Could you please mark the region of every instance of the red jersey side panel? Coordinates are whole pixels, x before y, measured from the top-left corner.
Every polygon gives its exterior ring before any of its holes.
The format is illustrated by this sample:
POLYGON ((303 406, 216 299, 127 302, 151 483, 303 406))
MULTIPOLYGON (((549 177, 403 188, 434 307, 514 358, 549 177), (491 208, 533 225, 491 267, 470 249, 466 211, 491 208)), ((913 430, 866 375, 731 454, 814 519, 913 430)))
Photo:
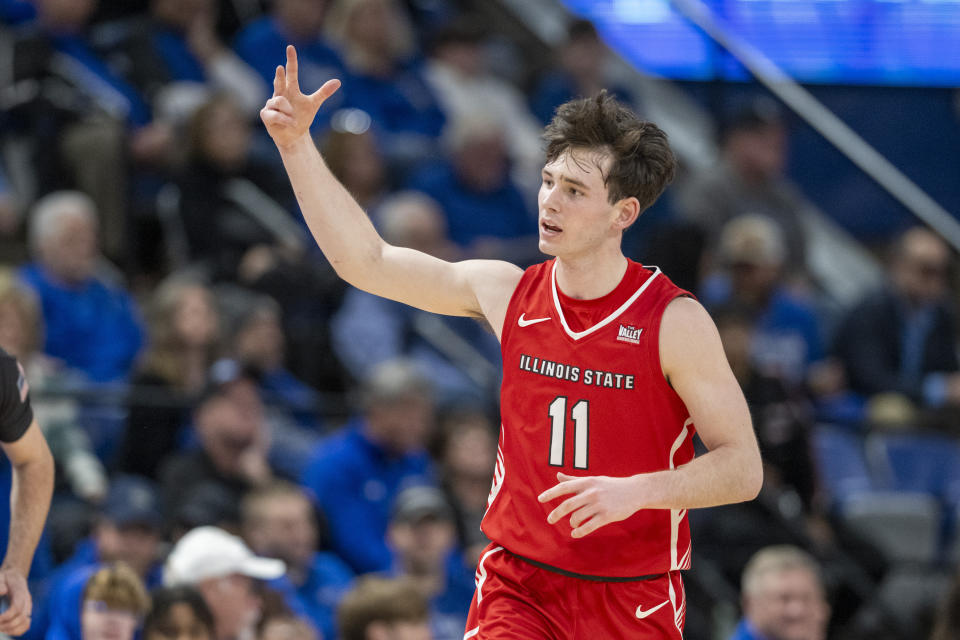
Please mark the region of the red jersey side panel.
POLYGON ((560 500, 541 505, 536 497, 557 482, 555 474, 625 476, 674 468, 692 460, 694 426, 681 399, 665 381, 659 359, 659 322, 669 301, 686 294, 656 269, 647 269, 631 261, 622 284, 635 288, 626 301, 604 313, 602 320, 578 332, 568 325, 554 281, 554 260, 527 269, 508 306, 502 337, 504 375, 501 391, 502 422, 497 466, 483 529, 490 539, 514 553, 569 572, 604 577, 632 577, 690 568, 690 539, 685 510, 642 510, 622 522, 609 524, 581 539, 572 539, 568 518, 552 526, 545 519, 560 500))

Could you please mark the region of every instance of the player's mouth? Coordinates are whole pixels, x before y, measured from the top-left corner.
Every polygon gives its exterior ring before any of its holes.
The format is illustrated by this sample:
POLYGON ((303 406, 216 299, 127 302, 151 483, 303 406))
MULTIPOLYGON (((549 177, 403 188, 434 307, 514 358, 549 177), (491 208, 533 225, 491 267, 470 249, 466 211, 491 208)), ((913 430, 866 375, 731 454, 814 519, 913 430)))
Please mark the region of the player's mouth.
POLYGON ((562 228, 548 223, 544 221, 540 224, 541 230, 541 234, 547 236, 554 236, 558 235, 562 232, 562 228))

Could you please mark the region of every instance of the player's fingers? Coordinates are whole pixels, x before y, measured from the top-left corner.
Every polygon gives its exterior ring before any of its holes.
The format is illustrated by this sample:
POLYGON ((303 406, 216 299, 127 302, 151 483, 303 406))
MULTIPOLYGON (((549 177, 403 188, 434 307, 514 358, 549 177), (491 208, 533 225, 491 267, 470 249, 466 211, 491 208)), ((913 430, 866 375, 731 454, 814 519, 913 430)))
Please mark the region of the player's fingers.
POLYGON ((261 117, 265 125, 269 127, 284 126, 294 127, 296 123, 292 117, 271 109, 264 109, 261 113, 261 117))
POLYGON ((341 85, 341 80, 333 78, 329 80, 322 85, 319 89, 309 96, 310 99, 317 108, 338 90, 341 85))
POLYGON ((585 522, 595 517, 600 513, 596 505, 585 505, 584 507, 576 510, 571 514, 569 522, 572 529, 576 529, 582 525, 585 522))
POLYGON ((567 515, 583 507, 587 504, 587 500, 581 493, 565 500, 559 505, 549 514, 547 519, 549 524, 554 524, 567 515))
POLYGON ((298 71, 298 62, 296 50, 293 45, 288 45, 286 49, 286 86, 289 91, 299 90, 298 71))
POLYGON ((12 627, 24 619, 27 619, 27 615, 13 602, 11 602, 7 610, 0 614, 0 629, 12 627))
POLYGON ((608 523, 604 517, 598 515, 588 520, 584 523, 572 530, 571 535, 574 538, 581 538, 589 534, 608 523))
POLYGON ((557 478, 560 482, 576 480, 580 479, 579 477, 573 476, 568 475, 561 472, 557 472, 557 478))
POLYGON ((579 483, 568 481, 561 482, 540 494, 538 498, 539 502, 548 502, 564 495, 578 492, 580 488, 579 483))
MULTIPOLYGON (((12 607, 0 615, 0 631, 10 634, 10 632, 4 630, 18 628, 23 625, 29 625, 30 617, 22 612, 12 607)), ((15 636, 20 634, 11 634, 15 636)))
POLYGON ((268 100, 265 106, 270 109, 272 109, 284 114, 292 117, 294 114, 294 109, 288 98, 285 96, 276 96, 278 97, 273 97, 268 100))
POLYGON ((275 71, 275 76, 273 82, 273 98, 283 94, 284 90, 283 70, 283 66, 278 65, 275 71))

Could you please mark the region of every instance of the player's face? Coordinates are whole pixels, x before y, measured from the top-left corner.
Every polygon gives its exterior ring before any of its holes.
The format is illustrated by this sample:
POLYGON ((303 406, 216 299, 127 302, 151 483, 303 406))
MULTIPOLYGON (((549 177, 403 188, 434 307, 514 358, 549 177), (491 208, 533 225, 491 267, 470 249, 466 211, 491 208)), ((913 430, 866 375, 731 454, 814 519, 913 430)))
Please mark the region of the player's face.
POLYGON ((602 152, 589 150, 574 150, 565 153, 545 166, 542 173, 542 181, 538 196, 539 226, 539 249, 547 254, 562 257, 573 257, 579 254, 587 254, 608 243, 618 243, 623 227, 616 223, 618 206, 610 203, 608 199, 608 190, 603 177, 611 162, 609 156, 602 152))

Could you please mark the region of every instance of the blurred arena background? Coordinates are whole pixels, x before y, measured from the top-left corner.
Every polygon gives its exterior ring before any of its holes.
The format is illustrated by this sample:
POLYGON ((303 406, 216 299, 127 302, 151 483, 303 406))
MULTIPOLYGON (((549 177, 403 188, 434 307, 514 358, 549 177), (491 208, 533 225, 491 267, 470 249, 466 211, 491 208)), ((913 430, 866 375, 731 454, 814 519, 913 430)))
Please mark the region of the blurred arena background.
MULTIPOLYGON (((754 503, 691 512, 695 558, 686 578, 688 639, 730 639, 742 617, 741 575, 751 555, 774 544, 798 546, 816 558, 830 608, 828 638, 905 640, 958 637, 960 604, 960 364, 957 357, 960 176, 960 1, 946 0, 0 0, 0 346, 19 357, 27 373, 34 408, 58 461, 57 492, 31 577, 36 609, 29 637, 87 638, 77 617, 85 583, 96 568, 123 560, 149 588, 159 587, 167 555, 188 560, 224 552, 257 596, 259 615, 229 629, 213 604, 217 640, 271 636, 337 638, 337 605, 364 573, 409 580, 425 601, 434 639, 460 638, 473 587, 473 563, 485 542, 479 528, 495 460, 500 355, 496 339, 474 320, 432 316, 352 289, 337 279, 304 226, 278 156, 257 117, 287 42, 298 46, 305 92, 336 76, 344 86, 322 109, 312 130, 325 159, 389 241, 449 259, 502 258, 525 266, 538 261, 535 201, 542 159, 539 132, 561 102, 605 89, 668 131, 682 170, 673 186, 626 234, 628 256, 658 266, 710 309, 750 406, 766 463, 765 488, 754 503), (244 574, 244 552, 283 559, 286 575, 244 574), (204 525, 242 536, 249 550, 222 532, 182 539, 204 525)), ((380 587, 365 581, 352 593, 349 610, 380 587)), ((181 582, 202 586, 208 575, 184 570, 181 582)))

